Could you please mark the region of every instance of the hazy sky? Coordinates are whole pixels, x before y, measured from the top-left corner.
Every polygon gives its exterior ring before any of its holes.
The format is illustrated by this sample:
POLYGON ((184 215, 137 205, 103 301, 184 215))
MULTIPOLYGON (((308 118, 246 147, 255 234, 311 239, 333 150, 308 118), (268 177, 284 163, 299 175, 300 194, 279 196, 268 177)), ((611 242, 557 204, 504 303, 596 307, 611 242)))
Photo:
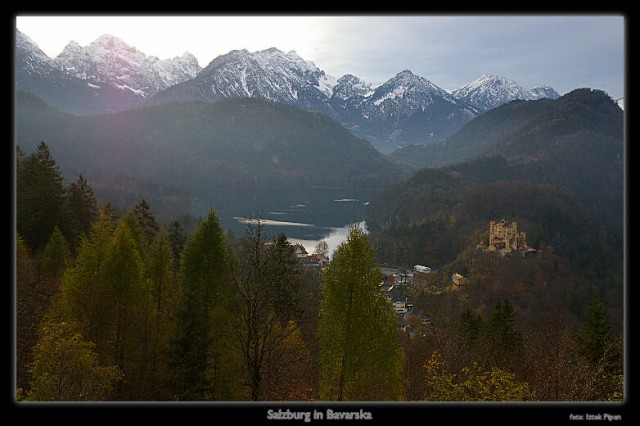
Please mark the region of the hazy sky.
POLYGON ((486 74, 497 74, 515 81, 526 89, 547 83, 562 95, 576 88, 587 87, 603 90, 615 99, 625 96, 625 15, 453 15, 293 16, 105 16, 16 16, 16 27, 28 36, 50 57, 56 57, 72 39, 84 47, 105 33, 116 36, 145 54, 165 59, 181 55, 187 50, 195 55, 203 68, 216 57, 235 49, 246 49, 252 52, 272 47, 288 52, 294 50, 304 59, 312 62, 328 74, 338 78, 345 74, 353 74, 370 83, 381 84, 406 68, 446 90, 453 90, 486 74))

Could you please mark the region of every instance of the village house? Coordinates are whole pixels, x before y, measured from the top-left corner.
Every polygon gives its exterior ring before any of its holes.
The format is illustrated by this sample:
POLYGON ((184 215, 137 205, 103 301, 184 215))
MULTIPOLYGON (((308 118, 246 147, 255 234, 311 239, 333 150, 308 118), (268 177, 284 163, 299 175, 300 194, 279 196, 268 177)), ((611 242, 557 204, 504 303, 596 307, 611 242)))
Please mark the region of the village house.
POLYGON ((297 257, 300 258, 301 258, 305 257, 309 255, 307 251, 303 245, 298 243, 294 245, 294 249, 297 257))
POLYGON ((312 253, 314 254, 303 256, 299 256, 300 261, 303 266, 308 267, 314 267, 323 268, 329 263, 329 259, 325 256, 317 253, 312 253))
POLYGON ((467 278, 457 272, 452 275, 452 279, 451 283, 453 292, 454 291, 459 291, 461 287, 462 286, 466 286, 469 284, 469 280, 467 278))

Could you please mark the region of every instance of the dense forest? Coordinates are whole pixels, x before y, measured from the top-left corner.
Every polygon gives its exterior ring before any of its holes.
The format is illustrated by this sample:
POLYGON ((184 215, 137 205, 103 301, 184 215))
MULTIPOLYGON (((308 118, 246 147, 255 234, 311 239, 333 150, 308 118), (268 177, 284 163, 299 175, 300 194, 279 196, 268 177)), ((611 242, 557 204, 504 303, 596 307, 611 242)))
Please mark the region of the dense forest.
MULTIPOLYGON (((488 182, 465 189, 450 183, 452 173, 439 170, 425 171, 430 187, 425 197, 441 201, 421 221, 412 216, 409 229, 425 241, 441 242, 423 246, 429 256, 440 256, 439 273, 416 275, 410 294, 414 304, 429 315, 429 321, 409 321, 409 328, 399 329, 394 311, 381 289, 380 257, 399 255, 399 250, 418 251, 421 244, 395 247, 388 234, 375 240, 354 224, 347 239, 333 254, 325 270, 302 267, 286 234, 270 235, 256 216, 242 236, 225 231, 214 208, 187 232, 180 220, 158 221, 151 204, 143 198, 124 211, 97 200, 91 187, 81 174, 67 184, 47 144, 42 142, 30 153, 18 149, 16 156, 16 400, 25 401, 622 401, 624 396, 623 342, 620 318, 621 278, 612 274, 623 260, 615 258, 616 236, 591 225, 574 203, 573 194, 531 183, 488 182), (486 214, 479 214, 489 196, 498 200, 505 196, 503 215, 527 212, 519 221, 540 251, 535 257, 500 257, 476 249, 486 214), (458 271, 471 278, 466 290, 443 292, 449 272, 458 271), (517 211, 507 210, 516 194, 522 194, 517 211), (595 255, 602 261, 589 268, 595 255), (465 197, 451 199, 450 191, 465 197), (454 223, 466 224, 457 232, 454 223), (566 261, 576 255, 576 264, 566 261)), ((408 195, 394 188, 399 199, 408 195)), ((397 222, 383 224, 390 230, 397 222)), ((410 189, 414 180, 402 183, 410 189)))
POLYGON ((322 114, 256 98, 232 98, 213 103, 196 102, 167 104, 110 114, 80 117, 60 112, 29 93, 16 92, 16 128, 17 144, 25 150, 34 150, 39 141, 45 140, 68 180, 81 173, 92 183, 96 196, 115 205, 131 205, 143 198, 152 203, 159 220, 168 221, 186 212, 203 217, 213 205, 222 216, 238 215, 244 205, 255 204, 255 198, 271 203, 284 192, 299 192, 310 198, 319 190, 361 189, 372 190, 401 178, 406 173, 373 148, 370 143, 354 136, 342 126, 322 114), (231 203, 237 211, 228 212, 231 203))

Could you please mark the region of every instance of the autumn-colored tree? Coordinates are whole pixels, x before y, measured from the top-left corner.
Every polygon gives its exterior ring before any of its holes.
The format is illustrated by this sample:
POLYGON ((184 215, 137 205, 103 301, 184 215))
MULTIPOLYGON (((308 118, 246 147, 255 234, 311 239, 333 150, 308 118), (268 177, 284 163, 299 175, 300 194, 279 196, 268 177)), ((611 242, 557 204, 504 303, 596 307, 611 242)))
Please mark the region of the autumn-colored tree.
POLYGON ((263 224, 259 218, 248 223, 246 234, 243 238, 238 255, 238 269, 237 292, 239 300, 238 324, 238 343, 242 353, 245 373, 245 385, 249 390, 251 400, 264 399, 271 391, 265 388, 263 381, 267 361, 270 355, 278 351, 287 335, 296 329, 287 326, 288 321, 297 317, 298 301, 298 284, 302 273, 293 248, 283 233, 271 241, 266 238, 263 224))
POLYGON ((108 277, 106 273, 106 262, 115 226, 111 216, 101 209, 99 216, 92 226, 89 234, 82 238, 76 258, 75 265, 65 271, 58 306, 54 308, 58 321, 76 322, 80 328, 82 335, 89 341, 95 344, 95 349, 98 354, 106 354, 111 337, 110 331, 113 320, 109 308, 109 294, 108 277))
POLYGON ((23 389, 27 388, 31 379, 30 366, 33 360, 33 348, 37 342, 42 312, 46 307, 38 287, 40 282, 37 278, 30 251, 19 234, 16 238, 15 265, 16 269, 16 298, 15 303, 16 317, 16 346, 15 350, 16 364, 16 386, 23 389))
POLYGON ((434 351, 431 357, 426 361, 424 366, 426 374, 427 388, 426 400, 435 401, 526 401, 534 398, 527 382, 518 381, 513 374, 496 367, 485 369, 475 362, 469 367, 465 367, 458 373, 447 371, 447 367, 439 351, 434 351))
POLYGON ((17 268, 16 305, 16 318, 17 346, 16 351, 17 385, 26 390, 30 377, 30 372, 28 366, 33 362, 33 349, 37 341, 44 316, 49 309, 53 299, 60 289, 63 275, 71 260, 70 252, 65 239, 60 229, 56 226, 40 258, 40 273, 38 273, 37 260, 33 260, 22 239, 18 236, 16 240, 16 264, 17 268))
POLYGON ((117 382, 121 379, 122 373, 115 365, 101 366, 98 361, 98 356, 94 350, 94 345, 83 338, 76 323, 68 322, 52 323, 46 322, 42 330, 42 336, 35 348, 35 359, 32 370, 32 378, 30 390, 26 394, 26 399, 34 401, 100 401, 107 400, 113 395, 117 382))
POLYGON ((403 378, 404 355, 398 340, 397 320, 391 305, 380 288, 381 274, 374 258, 373 250, 364 231, 359 226, 352 226, 346 241, 342 243, 334 253, 332 262, 325 271, 323 276, 319 326, 321 379, 320 384, 320 398, 324 400, 396 400, 404 397, 403 378))
POLYGON ((144 303, 144 265, 133 234, 128 226, 126 220, 122 219, 118 224, 109 246, 104 266, 106 293, 106 299, 102 301, 103 307, 107 312, 111 321, 105 325, 108 331, 109 338, 107 350, 101 354, 109 362, 118 366, 125 375, 120 385, 119 398, 135 399, 139 397, 139 386, 144 377, 143 371, 146 367, 142 355, 142 343, 144 327, 140 327, 146 314, 144 303))
POLYGON ((56 282, 56 287, 71 259, 71 253, 66 240, 60 229, 56 226, 46 246, 45 246, 42 258, 42 266, 41 266, 43 278, 56 282))
POLYGON ((273 324, 276 329, 272 336, 277 337, 282 336, 281 340, 272 346, 265 359, 261 383, 262 388, 260 394, 263 400, 284 401, 305 401, 312 400, 315 392, 315 378, 313 372, 311 354, 305 342, 295 321, 291 320, 286 324, 286 330, 279 330, 281 324, 277 323, 273 324))

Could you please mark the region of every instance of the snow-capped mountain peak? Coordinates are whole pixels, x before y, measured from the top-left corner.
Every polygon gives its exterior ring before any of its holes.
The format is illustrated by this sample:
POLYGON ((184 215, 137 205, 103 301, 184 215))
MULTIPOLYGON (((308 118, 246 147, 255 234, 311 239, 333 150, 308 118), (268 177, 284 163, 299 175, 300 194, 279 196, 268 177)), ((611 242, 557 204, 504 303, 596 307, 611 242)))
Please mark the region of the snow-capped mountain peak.
POLYGON ((545 85, 533 87, 531 90, 536 99, 545 99, 543 98, 552 99, 556 99, 560 97, 560 94, 548 84, 543 84, 545 85))
POLYGON ((57 64, 50 58, 25 34, 18 30, 16 32, 16 65, 21 64, 24 72, 35 74, 46 74, 58 68, 57 64))
POLYGON ((405 115, 410 115, 419 110, 423 111, 432 103, 437 99, 444 99, 448 102, 456 102, 448 93, 425 78, 415 75, 409 70, 405 69, 383 84, 377 87, 367 101, 371 105, 366 115, 371 118, 380 115, 373 110, 378 108, 382 114, 405 115))
POLYGON ((548 86, 539 87, 532 90, 528 90, 520 86, 514 81, 499 75, 485 75, 453 91, 452 94, 455 98, 468 104, 476 108, 481 111, 485 111, 514 100, 532 100, 544 98, 556 98, 560 96, 556 92, 548 86))
POLYGON ((234 50, 215 58, 193 81, 193 85, 190 89, 176 88, 162 94, 158 98, 174 99, 184 97, 180 90, 197 91, 196 98, 211 101, 228 97, 259 97, 275 101, 294 104, 307 108, 323 109, 331 95, 337 79, 327 75, 314 64, 301 58, 295 51, 285 52, 273 47, 260 51, 234 50))
POLYGON ((372 95, 373 94, 372 85, 351 74, 346 74, 338 79, 333 87, 332 100, 339 101, 337 100, 342 100, 342 101, 355 98, 359 98, 363 99, 372 95))
POLYGON ((143 97, 148 97, 168 87, 196 76, 201 69, 196 59, 192 54, 186 53, 183 56, 165 60, 161 60, 154 56, 148 56, 134 47, 130 46, 120 39, 108 34, 101 36, 86 47, 81 46, 76 42, 71 41, 55 59, 56 63, 63 69, 88 83, 98 87, 107 84, 143 97))

